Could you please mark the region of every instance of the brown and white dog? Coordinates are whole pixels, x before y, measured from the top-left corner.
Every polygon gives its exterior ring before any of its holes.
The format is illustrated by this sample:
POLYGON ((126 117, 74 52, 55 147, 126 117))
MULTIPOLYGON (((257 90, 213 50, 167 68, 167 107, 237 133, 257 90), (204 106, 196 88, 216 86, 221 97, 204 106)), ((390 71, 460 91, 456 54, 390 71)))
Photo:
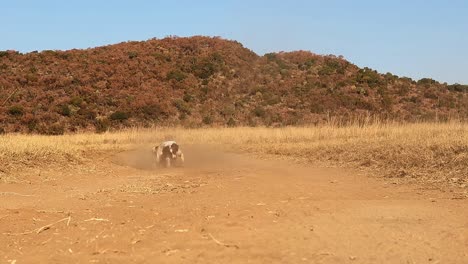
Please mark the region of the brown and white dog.
POLYGON ((156 162, 157 166, 163 166, 167 168, 173 166, 183 166, 184 162, 184 156, 178 144, 174 141, 166 141, 157 146, 153 147, 153 154, 156 155, 156 162))

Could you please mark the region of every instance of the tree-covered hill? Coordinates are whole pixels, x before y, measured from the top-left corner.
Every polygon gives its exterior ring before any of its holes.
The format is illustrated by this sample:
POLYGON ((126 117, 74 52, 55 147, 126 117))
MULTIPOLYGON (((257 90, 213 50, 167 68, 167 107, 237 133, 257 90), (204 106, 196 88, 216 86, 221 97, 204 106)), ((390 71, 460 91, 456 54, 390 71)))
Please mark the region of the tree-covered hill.
POLYGON ((0 132, 29 132, 51 134, 58 134, 68 131, 91 130, 101 131, 111 128, 155 125, 212 126, 261 125, 273 126, 315 124, 323 121, 330 116, 349 118, 364 114, 375 114, 387 118, 410 121, 468 117, 468 86, 456 84, 443 84, 431 79, 412 80, 408 78, 401 78, 390 73, 382 74, 368 68, 359 68, 341 57, 317 55, 307 51, 272 53, 260 56, 245 48, 240 43, 219 38, 197 36, 188 38, 171 37, 140 42, 129 42, 83 50, 53 51, 34 52, 23 54, 13 51, 0 51, 0 132))

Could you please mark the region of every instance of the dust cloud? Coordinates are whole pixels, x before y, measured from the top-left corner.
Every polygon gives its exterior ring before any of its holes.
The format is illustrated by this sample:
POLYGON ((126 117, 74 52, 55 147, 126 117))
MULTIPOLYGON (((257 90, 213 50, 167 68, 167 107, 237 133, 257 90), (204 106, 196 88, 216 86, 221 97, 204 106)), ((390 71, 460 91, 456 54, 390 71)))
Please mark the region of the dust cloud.
MULTIPOLYGON (((185 157, 184 169, 211 169, 215 168, 224 169, 244 167, 253 164, 248 158, 238 154, 223 152, 212 146, 186 145, 181 148, 185 157)), ((137 169, 151 171, 161 169, 156 166, 155 157, 151 150, 151 146, 143 146, 135 149, 119 153, 113 158, 114 163, 124 166, 128 166, 137 169)))

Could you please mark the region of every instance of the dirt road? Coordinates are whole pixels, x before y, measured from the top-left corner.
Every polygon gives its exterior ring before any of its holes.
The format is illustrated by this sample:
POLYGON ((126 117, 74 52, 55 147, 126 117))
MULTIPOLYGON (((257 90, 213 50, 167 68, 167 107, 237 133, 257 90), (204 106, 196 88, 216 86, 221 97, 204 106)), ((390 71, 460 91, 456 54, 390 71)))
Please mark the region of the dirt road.
POLYGON ((180 169, 155 170, 151 165, 150 152, 139 150, 121 153, 114 157, 96 158, 94 165, 87 164, 80 169, 66 166, 47 170, 38 168, 16 173, 16 183, 0 183, 0 263, 252 263, 468 263, 468 201, 452 199, 453 195, 411 186, 400 185, 392 180, 373 179, 352 171, 298 167, 282 161, 260 161, 244 156, 212 151, 205 153, 195 147, 186 149, 187 167, 180 169))

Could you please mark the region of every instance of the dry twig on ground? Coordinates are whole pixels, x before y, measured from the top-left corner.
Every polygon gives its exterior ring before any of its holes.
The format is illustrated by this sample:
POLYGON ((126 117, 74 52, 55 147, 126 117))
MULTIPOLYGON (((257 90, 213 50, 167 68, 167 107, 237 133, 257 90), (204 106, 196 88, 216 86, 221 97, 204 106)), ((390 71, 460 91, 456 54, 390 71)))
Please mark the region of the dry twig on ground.
POLYGON ((53 226, 57 224, 62 222, 67 221, 67 225, 68 227, 71 220, 71 216, 68 216, 68 217, 61 219, 55 222, 38 228, 30 231, 28 231, 21 233, 4 233, 2 234, 9 235, 25 235, 34 233, 39 234, 49 229, 53 226))
POLYGON ((13 195, 25 197, 32 197, 36 195, 19 194, 21 193, 11 192, 0 192, 0 195, 13 195))
POLYGON ((233 247, 237 249, 239 249, 239 246, 238 246, 234 244, 227 244, 220 241, 215 238, 209 233, 210 234, 208 234, 213 241, 217 244, 225 247, 233 247))

